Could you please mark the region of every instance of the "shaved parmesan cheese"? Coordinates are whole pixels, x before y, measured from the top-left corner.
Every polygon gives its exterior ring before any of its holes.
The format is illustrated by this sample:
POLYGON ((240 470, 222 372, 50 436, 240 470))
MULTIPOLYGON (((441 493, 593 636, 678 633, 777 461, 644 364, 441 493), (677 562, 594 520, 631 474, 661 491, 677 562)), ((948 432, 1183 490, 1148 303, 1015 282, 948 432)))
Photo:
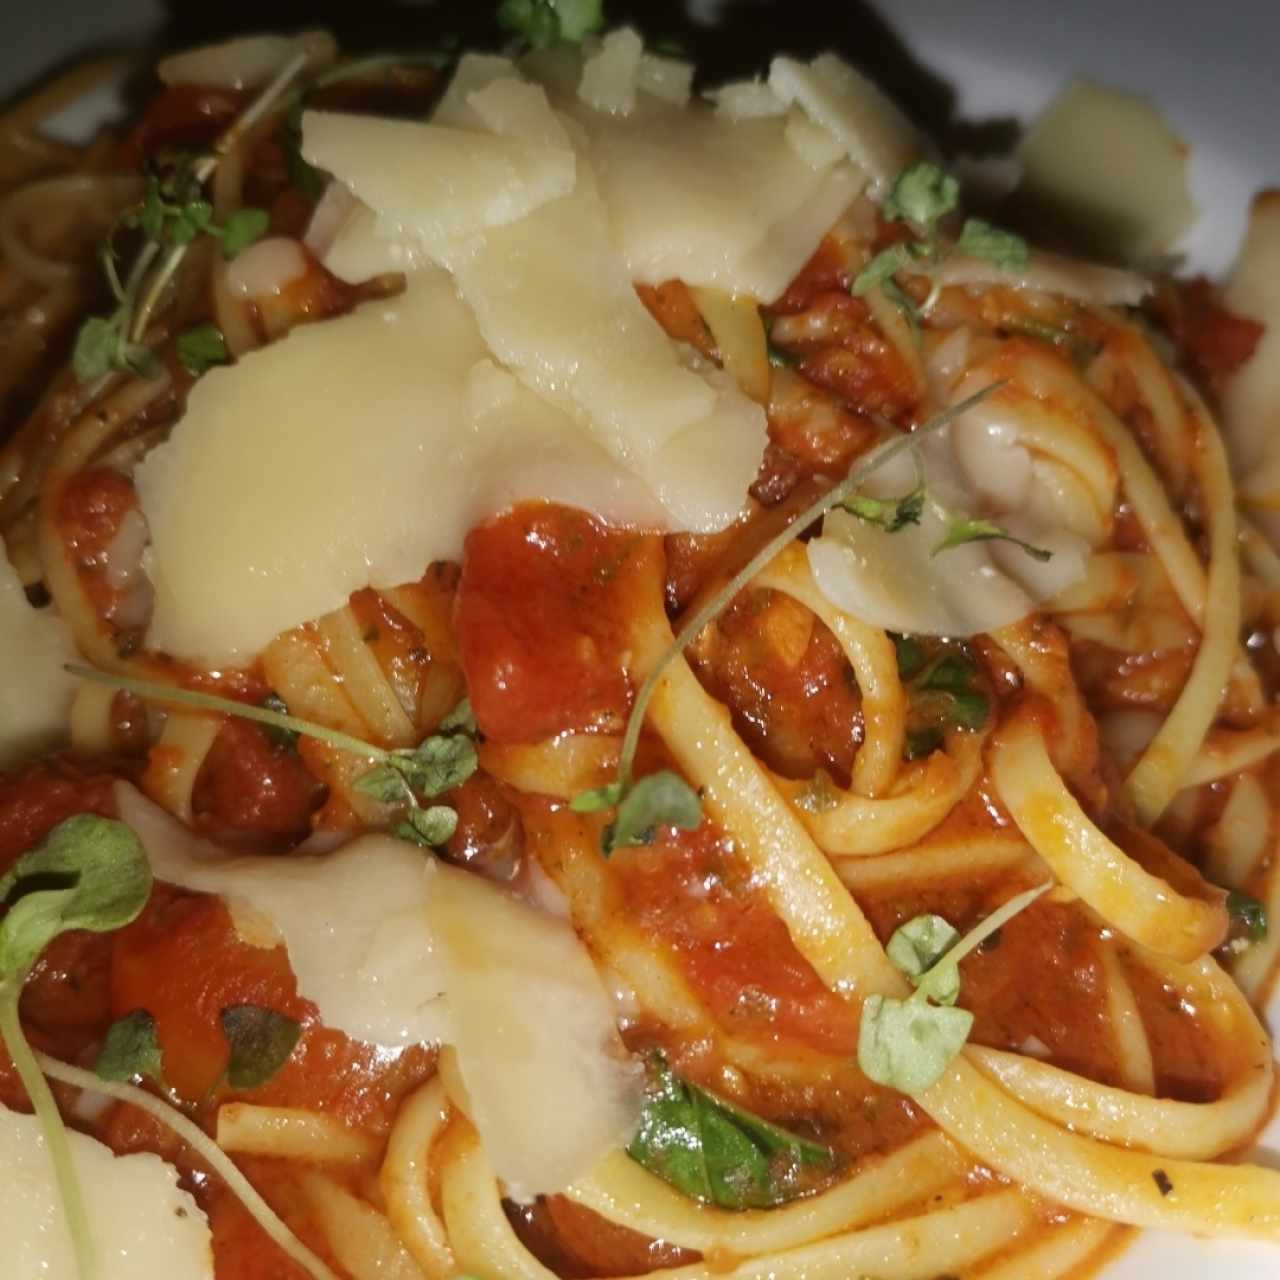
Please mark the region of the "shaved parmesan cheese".
POLYGON ((626 1059, 616 1031, 612 1002, 583 945, 567 923, 529 906, 479 876, 442 866, 432 886, 428 910, 449 994, 453 1044, 466 1091, 470 1116, 483 1140, 489 1160, 510 1197, 522 1201, 561 1190, 586 1173, 605 1152, 627 1145, 639 1121, 641 1079, 626 1059))
POLYGON ((594 110, 625 116, 634 112, 639 69, 643 50, 643 40, 633 28, 622 28, 604 35, 596 51, 585 59, 578 91, 579 98, 594 110))
POLYGON ((227 269, 227 286, 233 295, 243 298, 264 298, 279 295, 288 284, 303 277, 309 268, 300 241, 286 237, 269 237, 258 241, 239 253, 227 269))
POLYGON ((322 857, 233 856, 199 839, 125 783, 115 790, 120 816, 138 833, 158 879, 225 898, 243 937, 260 945, 285 944, 301 995, 316 1004, 323 1022, 361 1040, 394 1048, 429 1040, 453 1044, 469 1097, 470 1112, 496 1171, 518 1199, 558 1191, 588 1171, 607 1151, 628 1143, 638 1120, 641 1084, 618 1039, 612 1004, 586 950, 570 925, 477 876, 424 856, 419 848, 387 836, 363 836, 322 857))
POLYGON ((589 133, 588 153, 608 213, 613 240, 621 249, 631 280, 655 285, 676 277, 693 286, 710 286, 772 302, 811 256, 821 239, 866 184, 861 174, 846 163, 817 168, 787 141, 784 116, 731 121, 705 108, 679 111, 654 101, 629 121, 585 112, 577 117, 589 133))
POLYGON ((570 190, 574 184, 575 155, 567 145, 548 145, 440 125, 311 110, 302 116, 302 149, 306 160, 334 174, 380 214, 410 230, 413 235, 434 241, 453 239, 484 227, 512 222, 570 190))
POLYGON ((915 130, 896 106, 871 81, 832 53, 823 53, 807 64, 782 55, 772 61, 768 84, 783 103, 799 105, 814 122, 832 134, 848 156, 871 180, 874 195, 884 192, 900 172, 919 156, 920 142, 915 130))
POLYGON ((489 54, 467 53, 460 60, 448 87, 432 115, 433 121, 438 124, 469 128, 479 128, 483 123, 469 103, 471 95, 482 90, 495 81, 504 78, 520 78, 515 65, 509 58, 489 54))
MULTIPOLYGON (((809 563, 819 588, 837 606, 871 625, 919 634, 969 636, 1015 622, 1083 576, 1088 545, 1084 538, 1065 526, 1040 487, 1030 453, 1019 440, 1015 423, 979 413, 980 405, 946 430, 921 440, 918 455, 927 491, 920 522, 890 533, 839 508, 826 516, 821 537, 807 544, 809 563), (1039 561, 1014 544, 1000 541, 973 541, 938 552, 953 518, 973 511, 993 511, 1008 532, 1052 553, 1048 561, 1039 561)), ((912 491, 921 479, 910 456, 903 455, 872 475, 862 490, 871 497, 894 500, 912 491)))
POLYGON ((70 707, 77 681, 63 670, 63 664, 77 656, 70 633, 52 606, 37 610, 29 604, 20 580, 0 546, 0 656, 6 673, 0 684, 0 767, 49 750, 65 738, 70 707))
POLYGON ((1150 100, 1077 79, 1060 92, 1030 129, 1018 149, 1026 190, 1069 218, 1074 228, 1086 235, 1095 251, 1123 260, 1140 260, 1167 251, 1195 219, 1188 183, 1188 149, 1150 100))
POLYGON ((1039 290, 1098 305, 1137 306, 1151 291, 1153 286, 1149 279, 1132 271, 1079 260, 1041 250, 1034 250, 1024 266, 1007 267, 988 260, 975 258, 959 253, 950 253, 937 271, 936 278, 940 284, 982 288, 1001 287, 1039 290))
POLYGON ((243 37, 182 51, 161 59, 157 66, 157 74, 162 83, 170 86, 189 85, 214 86, 237 90, 253 88, 266 83, 299 53, 307 54, 308 66, 312 72, 331 66, 337 59, 338 48, 333 36, 323 29, 292 36, 265 34, 243 37))
POLYGON ((760 80, 749 80, 730 83, 709 91, 706 96, 715 103, 717 112, 730 120, 737 120, 784 115, 788 105, 775 93, 771 87, 760 80))
POLYGON ((1280 509, 1280 484, 1257 483, 1256 470, 1265 467, 1274 474, 1280 459, 1280 191, 1269 191, 1258 196, 1253 203, 1249 227, 1225 292, 1227 307, 1266 326, 1251 359, 1232 377, 1224 393, 1223 402, 1227 440, 1238 477, 1251 484, 1255 501, 1264 500, 1280 509))
POLYGON ((364 836, 323 857, 235 856, 193 834, 126 783, 115 787, 119 815, 141 839, 156 878, 182 887, 224 897, 242 936, 256 945, 285 945, 301 996, 315 1004, 324 1023, 360 1040, 390 1048, 445 1039, 448 1032, 443 973, 433 948, 425 912, 435 862, 404 841, 385 836, 364 836))
POLYGON ((835 136, 821 126, 816 124, 804 113, 796 108, 788 112, 785 134, 786 141, 796 153, 815 169, 824 169, 835 163, 843 154, 843 149, 835 136))
POLYGON ((640 58, 637 74, 637 85, 642 92, 678 107, 685 107, 689 100, 695 71, 693 63, 644 52, 640 58))
MULTIPOLYGON (((139 1280, 143 1277, 172 1277, 176 1280, 197 1280, 214 1276, 211 1234, 204 1215, 190 1194, 179 1187, 177 1170, 154 1154, 138 1153, 117 1157, 104 1144, 74 1130, 68 1134, 72 1162, 83 1194, 96 1259, 98 1280, 139 1280)), ((0 1108, 0 1168, 4 1169, 4 1194, 0 1198, 0 1233, 4 1241, 5 1270, 11 1277, 48 1277, 54 1280, 77 1275, 74 1251, 45 1140, 37 1117, 0 1108)))
POLYGON ((415 241, 379 234, 377 215, 366 205, 352 197, 345 187, 335 182, 330 189, 341 191, 344 199, 335 215, 331 206, 339 204, 327 192, 315 211, 312 226, 333 216, 334 226, 322 228, 329 238, 318 254, 324 266, 341 280, 357 284, 384 274, 412 271, 428 260, 415 241))

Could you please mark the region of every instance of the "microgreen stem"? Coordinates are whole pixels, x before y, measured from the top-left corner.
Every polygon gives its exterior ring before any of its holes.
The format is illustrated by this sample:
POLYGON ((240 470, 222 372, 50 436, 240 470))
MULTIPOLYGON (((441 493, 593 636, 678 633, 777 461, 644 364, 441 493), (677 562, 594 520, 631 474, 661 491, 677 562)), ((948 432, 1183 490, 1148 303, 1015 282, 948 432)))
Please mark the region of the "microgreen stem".
POLYGON ((75 1168, 65 1126, 52 1093, 21 1027, 19 1016, 19 998, 26 973, 10 976, 0 987, 0 1036, 31 1102, 44 1136, 47 1150, 53 1168, 73 1247, 79 1280, 93 1280, 97 1273, 97 1261, 82 1192, 75 1168))
POLYGON ((641 685, 630 714, 619 756, 618 777, 625 787, 631 784, 634 760, 648 706, 667 667, 751 580, 807 527, 845 500, 872 474, 905 451, 914 450, 923 435, 939 430, 973 407, 1004 384, 1000 381, 987 385, 971 396, 937 415, 925 424, 876 450, 854 466, 843 480, 798 515, 760 549, 729 581, 690 616, 641 685))
POLYGON ((347 734, 288 714, 206 693, 118 675, 76 663, 68 663, 64 669, 77 677, 132 693, 148 701, 167 702, 231 715, 308 736, 355 755, 369 757, 381 762, 391 758, 391 752, 347 734))
MULTIPOLYGON (((217 140, 211 152, 196 162, 192 171, 196 184, 202 186, 210 178, 219 163, 251 128, 255 126, 277 103, 293 81, 308 65, 308 53, 298 52, 217 140)), ((130 326, 129 340, 136 343, 141 341, 152 314, 156 310, 165 291, 185 256, 190 245, 174 245, 151 280, 130 326)), ((153 241, 144 249, 153 251, 147 259, 148 264, 159 250, 153 241)))

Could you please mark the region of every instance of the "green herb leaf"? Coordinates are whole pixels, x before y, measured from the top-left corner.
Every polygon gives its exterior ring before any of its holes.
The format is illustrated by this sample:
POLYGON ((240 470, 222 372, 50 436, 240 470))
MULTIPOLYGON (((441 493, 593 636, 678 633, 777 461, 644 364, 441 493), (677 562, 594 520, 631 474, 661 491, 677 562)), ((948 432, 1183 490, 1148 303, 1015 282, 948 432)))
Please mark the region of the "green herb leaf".
POLYGON ((923 234, 928 235, 933 233, 939 220, 957 207, 959 198, 959 183, 938 166, 928 162, 919 162, 900 174, 884 203, 882 213, 890 220, 909 222, 923 234))
POLYGON ((438 727, 438 733, 465 733, 474 739, 478 733, 478 727, 469 698, 464 697, 451 712, 442 719, 438 727))
POLYGON ((904 315, 913 331, 918 334, 922 327, 923 317, 921 309, 913 298, 891 277, 881 282, 880 288, 884 294, 904 315))
MULTIPOLYGON (((924 977, 959 939, 960 935, 943 917, 933 914, 916 917, 899 927, 892 936, 886 948, 890 960, 918 986, 924 977)), ((937 978, 931 980, 927 995, 940 1004, 953 1005, 958 997, 960 986, 958 968, 953 964, 939 967, 937 978)))
POLYGON ((77 335, 72 354, 72 367, 77 381, 83 384, 90 383, 113 369, 120 338, 119 323, 113 319, 90 317, 82 325, 77 335))
POLYGON ((50 941, 63 932, 79 928, 102 933, 122 927, 138 916, 150 893, 152 878, 150 866, 138 838, 124 823, 84 813, 60 822, 39 846, 20 857, 0 880, 0 901, 9 901, 9 909, 0 925, 0 980, 25 974, 50 941))
POLYGON ((407 811, 405 817, 393 827, 392 831, 398 838, 427 847, 436 848, 444 845, 453 836, 458 824, 458 813, 447 805, 433 805, 425 808, 414 806, 407 811))
POLYGON ((647 844, 652 840, 654 828, 660 825, 668 825, 687 830, 695 829, 701 821, 701 805, 696 792, 674 772, 663 770, 640 778, 631 786, 618 804, 616 820, 606 832, 604 847, 605 855, 620 847, 647 844))
MULTIPOLYGON (((262 724, 261 730, 271 743, 286 749, 295 749, 301 735, 297 730, 272 724, 262 724)), ((280 715, 288 716, 288 706, 278 694, 271 692, 261 701, 261 707, 280 715)))
POLYGON ((1269 925, 1266 909, 1263 903, 1256 898, 1239 891, 1233 890, 1226 895, 1225 904, 1228 912, 1232 919, 1239 922, 1245 929, 1250 942, 1257 943, 1265 941, 1268 935, 1269 925))
POLYGON ((957 517, 949 522, 945 538, 933 550, 932 554, 936 555, 948 549, 974 541, 997 540, 1007 541, 1019 547, 1037 561, 1046 562, 1052 558, 1053 553, 1046 549, 1037 547, 1013 535, 1000 525, 990 520, 977 518, 957 517))
POLYGON ((1025 266, 1029 259, 1029 251, 1027 243, 1022 237, 977 218, 968 218, 964 224, 956 247, 965 254, 992 262, 1003 269, 1013 269, 1025 266))
POLYGON ((770 342, 767 345, 767 356, 770 365, 775 368, 793 368, 800 362, 800 358, 770 342))
POLYGON ((580 43, 588 35, 601 29, 604 24, 602 0, 502 0, 496 15, 499 26, 521 35, 532 48, 539 49, 563 42, 580 43))
POLYGON ((243 207, 232 212, 223 227, 217 233, 221 241, 222 252, 225 258, 232 259, 244 249, 264 235, 269 226, 269 215, 266 210, 249 207, 243 207))
POLYGON ((253 1005, 246 1004, 224 1008, 220 1014, 220 1021, 230 1052, 225 1079, 234 1090, 248 1090, 256 1088, 274 1076, 292 1054, 301 1034, 301 1024, 273 1010, 253 1005))
POLYGON ((919 524, 924 508, 925 488, 921 485, 900 499, 878 499, 860 494, 851 494, 839 506, 866 522, 874 525, 889 533, 894 533, 909 525, 919 524))
POLYGON ((857 1061, 864 1075, 875 1082, 908 1093, 922 1092, 938 1080, 968 1038, 974 1015, 953 1005, 959 994, 959 961, 1053 886, 1050 881, 1015 896, 958 940, 951 936, 927 968, 920 969, 922 959, 943 944, 949 924, 937 917, 919 917, 901 926, 890 943, 889 957, 910 976, 917 991, 905 1001, 873 994, 862 1004, 857 1061))
POLYGON ((895 649, 899 677, 903 680, 910 680, 924 668, 927 662, 927 656, 924 648, 914 636, 894 633, 890 633, 895 649))
POLYGON ((138 1009, 113 1022, 107 1032, 93 1068, 100 1079, 112 1081, 127 1081, 140 1077, 149 1077, 159 1084, 164 1085, 161 1053, 153 1017, 145 1009, 138 1009))
POLYGON ((389 762, 378 763, 354 780, 353 787, 357 792, 383 804, 392 805, 411 805, 415 803, 410 787, 402 773, 389 762))
POLYGON ((433 734, 416 748, 393 751, 386 763, 402 775, 414 792, 429 798, 455 788, 473 774, 479 765, 474 741, 465 733, 433 734))
POLYGON ((858 1050, 859 1069, 872 1081, 909 1093, 918 1093, 935 1084, 966 1042, 974 1021, 973 1014, 964 1009, 872 995, 864 1003, 861 1014, 858 1050))
POLYGON ((853 281, 852 292, 857 296, 862 296, 877 286, 882 286, 894 275, 911 263, 913 259, 908 247, 905 243, 898 243, 874 256, 858 274, 853 281))
POLYGON ((601 787, 577 793, 570 801, 570 809, 576 812, 587 813, 604 811, 616 807, 622 798, 625 790, 622 781, 616 780, 601 787))
POLYGON ((836 1157, 830 1149, 770 1123, 679 1078, 659 1054, 652 1065, 651 1084, 638 1132, 628 1148, 630 1157, 690 1198, 732 1210, 773 1207, 793 1199, 812 1185, 814 1172, 832 1169, 836 1157))
POLYGON ((179 361, 188 372, 198 377, 214 365, 227 363, 231 358, 222 332, 215 324, 208 322, 196 326, 179 335, 176 345, 179 361))

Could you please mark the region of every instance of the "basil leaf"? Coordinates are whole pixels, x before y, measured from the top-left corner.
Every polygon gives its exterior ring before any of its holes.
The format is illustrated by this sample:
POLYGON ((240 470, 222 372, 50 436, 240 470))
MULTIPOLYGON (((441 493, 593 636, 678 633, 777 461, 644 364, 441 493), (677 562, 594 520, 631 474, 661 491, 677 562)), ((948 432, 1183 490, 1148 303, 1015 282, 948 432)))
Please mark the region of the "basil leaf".
POLYGON ((1025 266, 1029 259, 1028 244, 1021 236, 993 225, 979 218, 968 218, 965 223, 957 242, 957 248, 962 252, 974 257, 990 261, 1003 269, 1012 269, 1025 266))
MULTIPOLYGON (((891 937, 886 949, 889 959, 919 987, 925 976, 959 940, 960 934, 941 916, 931 914, 916 917, 900 926, 891 937)), ((930 981, 927 993, 930 998, 943 1005, 953 1005, 958 997, 960 982, 957 965, 939 966, 938 977, 930 981)))
POLYGON ((923 512, 925 492, 922 485, 900 499, 878 499, 856 493, 850 495, 840 503, 840 507, 866 522, 874 525, 889 533, 894 533, 909 525, 919 524, 923 512))
POLYGON ((229 215, 225 224, 220 230, 222 252, 225 258, 230 259, 264 235, 269 225, 269 215, 266 210, 250 207, 244 207, 234 211, 229 215))
POLYGON ((224 1008, 219 1015, 223 1033, 230 1047, 230 1054, 225 1075, 228 1084, 237 1091, 254 1089, 269 1080, 284 1064, 292 1054, 301 1035, 301 1023, 273 1010, 247 1004, 224 1008))
POLYGON ((971 730, 979 730, 986 724, 989 713, 989 702, 985 695, 975 691, 964 691, 950 694, 949 718, 954 725, 971 730))
POLYGON ((861 1015, 858 1049, 858 1066, 870 1080, 906 1093, 919 1093, 935 1083, 966 1042, 974 1021, 973 1013, 962 1009, 925 1003, 914 998, 903 1000, 873 995, 864 1002, 861 1015))
POLYGON ((945 651, 921 673, 915 683, 920 690, 962 693, 967 692, 976 673, 976 668, 973 662, 963 654, 953 651, 945 651))
POLYGON ((178 337, 176 347, 179 361, 188 372, 198 377, 214 365, 226 363, 231 359, 222 331, 214 323, 204 323, 186 331, 178 337))
POLYGON ((651 1066, 651 1081, 638 1132, 627 1149, 632 1159, 689 1197, 727 1209, 768 1208, 787 1202, 808 1189, 805 1170, 830 1170, 837 1160, 832 1150, 770 1123, 678 1077, 660 1055, 651 1066))
POLYGON ((1232 890, 1226 896, 1225 905, 1230 917, 1244 926, 1250 943, 1259 943, 1267 939, 1269 928, 1268 916, 1264 904, 1257 899, 1240 891, 1232 890))
POLYGON ((697 794, 685 781, 672 771, 664 770, 641 778, 631 786, 618 804, 615 822, 606 830, 603 851, 607 854, 620 847, 647 844, 653 839, 653 828, 659 825, 667 825, 687 830, 695 829, 701 821, 701 806, 697 794))
POLYGON ((1037 547, 1013 535, 999 524, 986 519, 959 517, 950 521, 943 541, 933 548, 932 554, 936 555, 948 549, 974 541, 997 540, 1008 541, 1019 547, 1037 561, 1046 562, 1052 558, 1053 553, 1046 549, 1037 547))
POLYGON ((120 928, 137 917, 149 897, 152 881, 151 868, 137 836, 122 822, 84 813, 64 820, 33 850, 21 856, 0 880, 0 901, 13 900, 0 926, 0 979, 25 974, 51 940, 63 932, 75 929, 105 932, 120 928))
POLYGON ((163 1086, 162 1056, 157 1037, 155 1021, 145 1009, 138 1009, 117 1020, 109 1027, 94 1065, 95 1074, 102 1080, 121 1082, 147 1076, 163 1086))
POLYGON ((883 205, 882 212, 886 219, 909 222, 923 233, 930 234, 943 216, 957 207, 959 199, 959 185, 956 179, 931 162, 920 162, 901 172, 883 205))
POLYGON ((435 734, 424 740, 417 748, 392 752, 386 765, 401 774, 413 791, 429 798, 455 788, 472 775, 478 767, 478 759, 474 743, 466 734, 435 734))
POLYGON ((399 838, 427 847, 438 847, 443 845, 453 836, 458 824, 458 813, 447 805, 433 805, 425 808, 415 806, 407 811, 404 818, 392 828, 392 833, 399 838))

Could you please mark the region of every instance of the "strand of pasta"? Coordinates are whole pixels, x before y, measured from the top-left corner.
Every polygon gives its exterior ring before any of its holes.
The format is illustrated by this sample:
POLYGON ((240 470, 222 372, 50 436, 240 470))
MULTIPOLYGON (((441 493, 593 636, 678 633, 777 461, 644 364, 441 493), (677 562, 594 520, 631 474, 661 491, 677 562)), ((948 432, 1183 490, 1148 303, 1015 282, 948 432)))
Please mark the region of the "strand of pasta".
POLYGON ((359 1197, 324 1173, 311 1169, 296 1175, 297 1183, 319 1222, 335 1259, 352 1280, 425 1280, 424 1274, 386 1217, 365 1199, 359 1197))
MULTIPOLYGON (((945 1269, 963 1268, 1016 1241, 1036 1224, 1035 1211, 1018 1192, 999 1190, 948 1208, 741 1261, 735 1266, 701 1263, 664 1270, 661 1274, 670 1280, 761 1280, 782 1275, 802 1275, 808 1280, 849 1280, 850 1276, 875 1275, 881 1280, 931 1280, 945 1269)), ((540 1264, 520 1243, 502 1211, 497 1187, 476 1134, 468 1124, 455 1124, 440 1146, 442 1210, 460 1265, 484 1280, 556 1280, 555 1274, 540 1264)))
POLYGON ((756 1256, 780 1251, 870 1225, 921 1204, 958 1181, 967 1165, 939 1130, 932 1130, 887 1154, 861 1161, 848 1178, 821 1194, 767 1210, 728 1211, 690 1201, 621 1152, 612 1153, 586 1177, 567 1188, 563 1194, 608 1219, 651 1237, 704 1253, 756 1256))
POLYGON ((1028 878, 1028 883, 1040 883, 1051 873, 1018 833, 995 832, 952 839, 936 832, 925 844, 873 857, 835 858, 834 864, 841 880, 855 894, 861 891, 870 892, 895 886, 932 881, 938 883, 962 876, 971 879, 1002 873, 1010 876, 1016 873, 1028 878))
POLYGON ((1221 902, 1188 898, 1130 858, 1089 819, 1049 759, 1042 720, 1033 708, 1022 707, 994 735, 990 757, 991 775, 999 796, 1027 840, 1060 880, 1124 934, 1152 948, 1190 962, 1221 942, 1228 921, 1221 902))
POLYGON ((445 1230, 430 1199, 429 1175, 433 1146, 446 1127, 451 1112, 443 1081, 437 1075, 417 1090, 398 1110, 378 1180, 390 1221, 422 1270, 433 1280, 449 1280, 458 1270, 445 1230))
POLYGON ((1207 592, 1214 606, 1206 611, 1202 626, 1202 639, 1191 672, 1174 706, 1125 781, 1141 822, 1149 826, 1156 821, 1172 799, 1212 725, 1235 662, 1240 614, 1240 568, 1236 542, 1234 494, 1225 450, 1221 436, 1199 397, 1184 383, 1184 389, 1198 430, 1197 471, 1209 528, 1210 549, 1207 592))
POLYGON ((906 732, 907 696, 899 678, 895 648, 884 631, 863 623, 832 605, 813 580, 804 547, 792 542, 755 578, 753 585, 780 591, 802 604, 825 624, 835 637, 853 669, 860 692, 864 737, 853 762, 852 790, 859 795, 874 798, 886 794, 900 771, 906 732))
MULTIPOLYGON (((1030 1110, 986 1076, 962 1053, 938 1081, 916 1099, 944 1130, 985 1163, 1037 1193, 1080 1212, 1142 1226, 1280 1240, 1280 1172, 1249 1166, 1222 1167, 1169 1159, 1164 1169, 1179 1193, 1165 1195, 1153 1178, 1152 1156, 1110 1146, 1066 1130, 1030 1110)), ((899 997, 906 993, 905 982, 888 962, 866 920, 732 730, 726 712, 706 695, 685 663, 672 662, 659 682, 649 717, 692 782, 703 789, 705 807, 732 834, 795 943, 829 987, 851 1000, 876 992, 899 997)), ((660 580, 654 575, 647 606, 637 618, 632 638, 638 670, 646 670, 670 644, 670 630, 663 612, 660 580)), ((1082 1094, 1095 1086, 1079 1078, 1082 1094)))

